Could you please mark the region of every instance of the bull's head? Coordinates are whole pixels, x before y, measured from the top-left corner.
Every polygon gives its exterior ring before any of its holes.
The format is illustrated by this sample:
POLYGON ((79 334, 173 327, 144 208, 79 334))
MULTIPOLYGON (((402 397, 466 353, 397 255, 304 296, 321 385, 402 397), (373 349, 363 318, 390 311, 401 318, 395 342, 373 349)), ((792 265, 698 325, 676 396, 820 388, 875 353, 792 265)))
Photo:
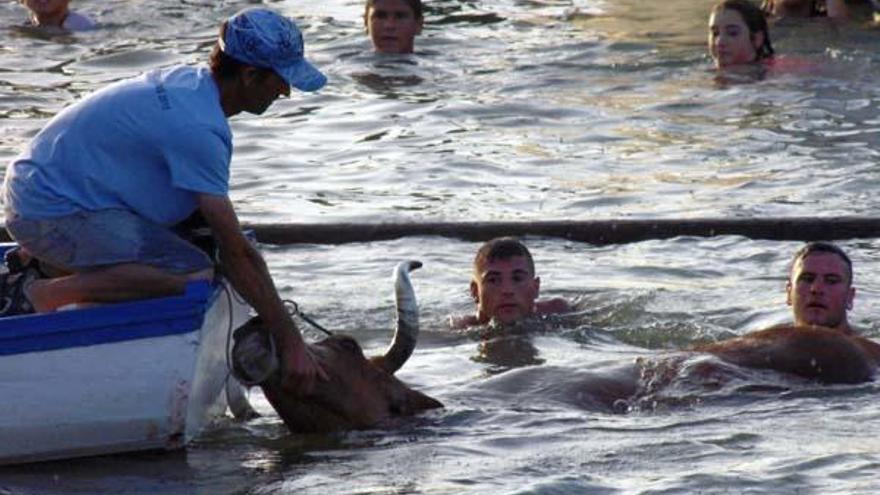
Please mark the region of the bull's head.
POLYGON ((427 409, 443 407, 438 401, 407 386, 393 375, 411 355, 416 345, 418 330, 418 309, 408 272, 419 267, 421 263, 412 261, 399 264, 395 271, 395 291, 397 311, 397 325, 392 343, 383 355, 367 359, 357 341, 348 336, 332 335, 317 343, 309 344, 310 349, 328 376, 328 381, 318 380, 311 394, 304 397, 296 397, 283 391, 271 337, 257 317, 236 331, 233 358, 237 376, 243 381, 257 381, 267 398, 290 430, 296 432, 321 432, 378 427, 399 416, 411 415, 427 409))

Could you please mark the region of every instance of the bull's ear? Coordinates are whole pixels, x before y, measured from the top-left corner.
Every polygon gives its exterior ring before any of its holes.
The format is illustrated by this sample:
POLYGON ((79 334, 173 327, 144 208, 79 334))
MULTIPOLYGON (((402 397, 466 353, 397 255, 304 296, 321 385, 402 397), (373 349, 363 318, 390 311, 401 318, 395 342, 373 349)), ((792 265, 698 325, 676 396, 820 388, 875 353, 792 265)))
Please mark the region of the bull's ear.
POLYGON ((407 389, 403 397, 394 400, 391 406, 392 412, 401 415, 413 415, 427 409, 440 408, 444 407, 442 403, 433 398, 415 390, 407 389))

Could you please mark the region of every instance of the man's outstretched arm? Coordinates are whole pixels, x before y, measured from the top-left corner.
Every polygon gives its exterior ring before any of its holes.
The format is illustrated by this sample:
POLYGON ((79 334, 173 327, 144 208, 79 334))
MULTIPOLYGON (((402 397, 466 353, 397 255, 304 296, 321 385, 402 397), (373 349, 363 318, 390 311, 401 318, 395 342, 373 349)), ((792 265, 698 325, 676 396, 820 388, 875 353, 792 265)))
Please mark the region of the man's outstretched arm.
POLYGON ((272 334, 281 350, 283 387, 297 394, 307 394, 312 390, 316 376, 326 379, 325 374, 308 350, 299 331, 280 298, 262 255, 243 234, 236 214, 228 197, 200 194, 199 199, 199 208, 218 243, 222 268, 232 285, 255 310, 272 334))

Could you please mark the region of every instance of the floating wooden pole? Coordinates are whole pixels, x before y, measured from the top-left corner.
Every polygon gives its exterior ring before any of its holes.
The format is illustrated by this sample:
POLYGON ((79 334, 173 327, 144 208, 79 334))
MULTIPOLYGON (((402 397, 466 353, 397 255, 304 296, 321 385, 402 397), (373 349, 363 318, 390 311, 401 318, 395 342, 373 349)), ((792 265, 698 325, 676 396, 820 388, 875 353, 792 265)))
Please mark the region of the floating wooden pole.
MULTIPOLYGON (((754 239, 792 241, 840 240, 862 238, 880 238, 880 218, 841 217, 819 218, 792 217, 786 218, 629 219, 625 220, 480 222, 405 222, 383 223, 338 223, 318 224, 306 223, 244 224, 245 228, 253 230, 259 242, 278 245, 297 244, 337 244, 381 241, 414 236, 438 236, 473 241, 483 241, 502 236, 529 236, 561 238, 598 245, 626 243, 683 236, 709 237, 725 235, 737 235, 754 239)), ((9 241, 7 231, 1 230, 0 240, 9 241)))
POLYGON ((737 235, 754 239, 800 241, 835 240, 880 237, 880 218, 837 217, 833 218, 793 218, 684 219, 647 219, 571 221, 464 222, 337 223, 321 224, 253 224, 246 227, 253 230, 260 242, 279 245, 304 243, 323 244, 336 244, 381 241, 413 236, 438 236, 473 241, 483 241, 502 236, 530 236, 563 238, 597 245, 626 243, 683 236, 711 237, 725 235, 737 235))

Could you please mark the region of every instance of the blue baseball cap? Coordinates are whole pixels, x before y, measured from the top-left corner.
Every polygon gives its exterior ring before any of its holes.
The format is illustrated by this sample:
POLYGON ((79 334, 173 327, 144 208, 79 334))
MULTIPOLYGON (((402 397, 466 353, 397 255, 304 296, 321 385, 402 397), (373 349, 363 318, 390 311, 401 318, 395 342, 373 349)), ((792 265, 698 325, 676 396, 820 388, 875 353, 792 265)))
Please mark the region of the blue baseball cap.
POLYGON ((304 91, 316 91, 326 84, 327 78, 304 58, 304 46, 302 34, 293 21, 268 9, 258 8, 250 8, 239 12, 228 19, 224 35, 218 42, 221 50, 227 55, 242 63, 256 67, 273 70, 291 86, 304 91))

